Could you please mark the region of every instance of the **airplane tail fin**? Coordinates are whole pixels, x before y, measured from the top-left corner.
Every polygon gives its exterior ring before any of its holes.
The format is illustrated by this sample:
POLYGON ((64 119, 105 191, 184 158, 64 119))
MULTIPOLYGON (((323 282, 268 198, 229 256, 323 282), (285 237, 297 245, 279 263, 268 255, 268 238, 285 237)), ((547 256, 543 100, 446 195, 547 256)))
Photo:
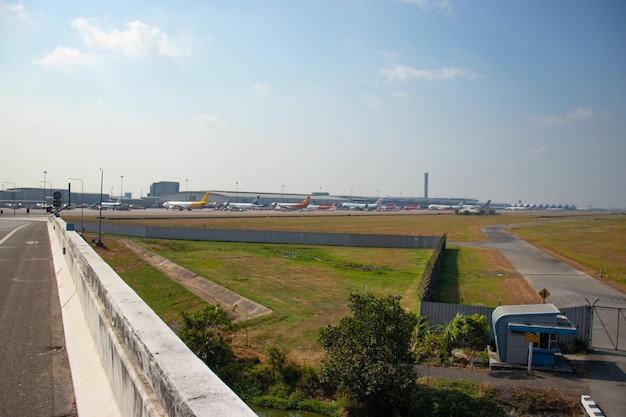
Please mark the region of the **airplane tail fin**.
POLYGON ((304 199, 303 204, 306 204, 310 202, 310 198, 312 197, 308 196, 304 199))
POLYGON ((260 197, 258 194, 256 197, 251 203, 256 205, 259 204, 260 198, 260 197))
POLYGON ((206 204, 208 203, 209 195, 211 193, 206 192, 208 193, 205 193, 205 194, 201 200, 201 203, 206 204))

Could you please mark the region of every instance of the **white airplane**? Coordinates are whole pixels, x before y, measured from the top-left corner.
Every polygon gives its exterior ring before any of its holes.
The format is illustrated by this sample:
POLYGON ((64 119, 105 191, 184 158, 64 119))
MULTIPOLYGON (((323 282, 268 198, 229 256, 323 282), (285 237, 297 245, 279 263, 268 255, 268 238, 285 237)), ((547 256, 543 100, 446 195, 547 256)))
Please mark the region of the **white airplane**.
POLYGON ((248 203, 243 203, 227 202, 224 207, 227 210, 231 210, 233 209, 238 210, 242 210, 262 208, 263 206, 259 203, 260 199, 260 195, 257 195, 255 199, 252 202, 248 203))
POLYGON ((489 209, 490 207, 491 200, 489 200, 484 203, 474 204, 464 204, 463 203, 462 208, 469 209, 479 209, 477 210, 484 209, 489 209))
POLYGON ((462 201, 457 205, 448 205, 434 204, 430 204, 428 207, 429 210, 455 210, 464 207, 464 202, 462 201))
POLYGON ((490 212, 490 206, 491 200, 486 201, 485 203, 473 204, 465 204, 460 208, 455 213, 462 214, 482 214, 490 212))
POLYGON ((357 203, 345 202, 342 204, 342 208, 352 210, 375 210, 379 208, 382 204, 383 200, 384 199, 380 198, 373 203, 357 203))
POLYGON ((331 203, 333 204, 320 204, 322 205, 311 204, 305 209, 308 211, 325 210, 329 210, 334 211, 336 208, 336 202, 331 203))
POLYGON ((115 202, 103 202, 101 203, 103 211, 104 210, 110 209, 115 210, 120 210, 122 207, 121 199, 119 199, 115 202))
POLYGON ((509 206, 505 207, 505 210, 510 211, 522 211, 527 210, 527 207, 522 205, 511 205, 513 206, 509 206))
POLYGON ((202 208, 207 205, 209 197, 209 193, 207 192, 200 201, 167 201, 163 203, 163 207, 164 207, 168 210, 171 208, 181 210, 185 209, 191 211, 189 210, 195 209, 202 208))
POLYGON ((275 209, 278 210, 298 210, 305 209, 309 206, 310 200, 310 196, 307 196, 302 202, 298 203, 275 203, 275 209))

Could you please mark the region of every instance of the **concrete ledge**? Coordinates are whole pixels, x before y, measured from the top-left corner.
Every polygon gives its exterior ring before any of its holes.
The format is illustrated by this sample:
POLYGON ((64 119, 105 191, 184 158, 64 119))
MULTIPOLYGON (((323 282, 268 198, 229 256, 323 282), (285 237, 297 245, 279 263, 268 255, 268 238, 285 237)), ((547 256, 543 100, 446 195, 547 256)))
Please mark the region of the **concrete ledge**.
POLYGON ((80 235, 72 231, 66 231, 66 223, 60 218, 50 218, 55 236, 66 251, 64 256, 82 308, 83 313, 122 416, 175 416, 256 417, 255 413, 202 362, 185 345, 111 268, 106 264, 80 235))
POLYGON ((65 344, 68 356, 74 389, 77 413, 80 417, 117 417, 121 415, 104 369, 94 340, 89 329, 74 282, 70 273, 70 269, 62 250, 63 246, 57 237, 56 230, 56 224, 48 222, 49 235, 58 290, 63 325, 65 344))

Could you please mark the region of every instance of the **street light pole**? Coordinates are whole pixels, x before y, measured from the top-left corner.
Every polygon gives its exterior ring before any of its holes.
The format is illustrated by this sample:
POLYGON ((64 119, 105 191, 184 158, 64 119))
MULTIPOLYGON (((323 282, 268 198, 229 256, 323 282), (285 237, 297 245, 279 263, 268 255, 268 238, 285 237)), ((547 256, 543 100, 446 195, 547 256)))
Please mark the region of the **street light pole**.
POLYGON ((46 209, 47 211, 46 202, 46 177, 47 171, 45 170, 42 172, 44 173, 43 188, 43 203, 44 209, 46 209))
POLYGON ((46 206, 46 184, 48 184, 50 189, 52 188, 51 186, 51 182, 45 181, 40 181, 38 182, 43 182, 44 186, 44 201, 43 206, 46 210, 46 212, 48 208, 46 206))
POLYGON ((120 192, 120 202, 121 204, 121 200, 123 197, 123 181, 124 175, 121 175, 120 192))
POLYGON ((103 170, 104 169, 100 168, 101 173, 100 190, 100 194, 99 215, 99 222, 98 235, 98 239, 97 246, 101 246, 100 247, 104 246, 102 242, 102 209, 103 187, 103 170))
POLYGON ((70 180, 77 180, 81 182, 81 234, 84 234, 84 219, 83 215, 84 205, 84 184, 82 179, 78 178, 67 178, 70 180))

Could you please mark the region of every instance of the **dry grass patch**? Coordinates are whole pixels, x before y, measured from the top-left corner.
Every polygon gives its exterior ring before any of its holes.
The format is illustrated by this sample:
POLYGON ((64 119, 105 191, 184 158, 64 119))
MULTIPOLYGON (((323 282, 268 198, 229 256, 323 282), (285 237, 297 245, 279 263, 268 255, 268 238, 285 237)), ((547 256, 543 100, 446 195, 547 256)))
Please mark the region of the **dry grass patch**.
POLYGON ((538 225, 523 227, 515 227, 512 231, 517 235, 595 278, 602 281, 626 294, 626 215, 607 215, 605 216, 594 216, 583 219, 570 219, 547 225, 538 225))
MULTIPOLYGON (((341 211, 324 213, 308 212, 297 212, 287 213, 271 211, 251 211, 243 213, 229 213, 202 210, 190 215, 181 216, 164 212, 158 217, 151 217, 131 212, 111 214, 103 221, 107 223, 115 223, 163 227, 198 228, 240 230, 305 231, 339 233, 363 233, 429 236, 447 233, 450 240, 467 242, 487 240, 480 228, 486 226, 538 222, 543 223, 561 219, 580 218, 584 215, 571 213, 559 213, 547 217, 539 213, 505 213, 493 216, 462 216, 451 213, 440 213, 429 211, 401 212, 355 212, 341 211)), ((79 222, 81 217, 71 213, 62 215, 68 221, 79 222)), ((85 218, 85 222, 97 222, 97 214, 89 213, 85 218)))

